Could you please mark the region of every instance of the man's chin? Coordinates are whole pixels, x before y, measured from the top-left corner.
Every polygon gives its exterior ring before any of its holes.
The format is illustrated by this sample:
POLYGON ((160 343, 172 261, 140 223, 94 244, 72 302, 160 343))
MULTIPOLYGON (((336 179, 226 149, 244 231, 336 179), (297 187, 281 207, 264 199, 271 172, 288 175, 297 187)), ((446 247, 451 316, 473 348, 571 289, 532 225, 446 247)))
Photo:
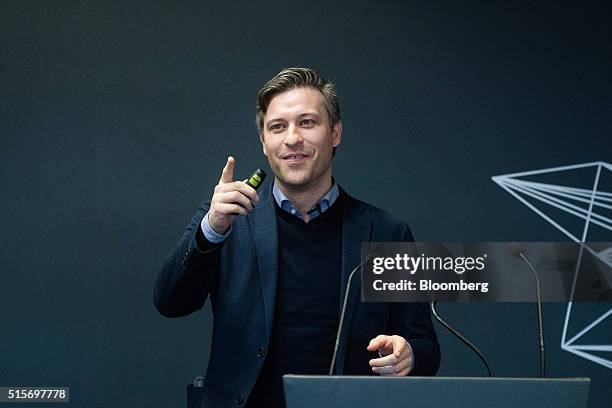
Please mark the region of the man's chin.
POLYGON ((282 175, 277 176, 280 182, 288 187, 298 190, 307 188, 309 184, 310 179, 307 177, 286 177, 282 175))
POLYGON ((309 184, 308 184, 307 180, 303 180, 301 179, 297 180, 293 179, 281 179, 281 182, 287 186, 296 189, 303 189, 307 188, 309 184))

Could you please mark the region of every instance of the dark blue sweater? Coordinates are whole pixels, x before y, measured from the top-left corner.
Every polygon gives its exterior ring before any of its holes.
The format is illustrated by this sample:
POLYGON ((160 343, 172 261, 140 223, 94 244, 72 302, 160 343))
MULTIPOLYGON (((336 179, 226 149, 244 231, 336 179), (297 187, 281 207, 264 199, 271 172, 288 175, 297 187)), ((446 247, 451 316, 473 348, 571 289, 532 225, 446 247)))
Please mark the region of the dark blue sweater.
POLYGON ((268 351, 264 365, 249 399, 247 407, 284 407, 282 380, 282 374, 326 374, 329 370, 339 319, 341 257, 342 247, 342 200, 340 197, 329 209, 308 223, 276 207, 278 225, 279 247, 278 277, 274 323, 268 351))

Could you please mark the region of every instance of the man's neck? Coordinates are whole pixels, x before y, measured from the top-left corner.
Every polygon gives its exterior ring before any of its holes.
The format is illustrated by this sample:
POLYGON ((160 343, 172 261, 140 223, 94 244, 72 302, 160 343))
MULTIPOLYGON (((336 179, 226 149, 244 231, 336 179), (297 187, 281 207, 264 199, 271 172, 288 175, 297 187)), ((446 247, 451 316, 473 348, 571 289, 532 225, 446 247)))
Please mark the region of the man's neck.
POLYGON ((328 190, 332 187, 332 180, 330 175, 328 178, 314 187, 301 189, 288 186, 275 178, 275 182, 279 188, 283 193, 293 204, 300 212, 303 216, 305 221, 308 222, 308 213, 328 190))

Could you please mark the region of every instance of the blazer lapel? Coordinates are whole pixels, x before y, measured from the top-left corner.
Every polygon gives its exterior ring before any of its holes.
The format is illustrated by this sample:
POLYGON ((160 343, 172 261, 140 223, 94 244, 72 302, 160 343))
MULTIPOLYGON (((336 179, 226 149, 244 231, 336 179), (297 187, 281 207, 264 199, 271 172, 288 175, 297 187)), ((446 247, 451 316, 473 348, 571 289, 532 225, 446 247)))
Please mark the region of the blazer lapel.
POLYGON ((273 323, 276 294, 278 269, 278 236, 276 214, 275 210, 274 199, 271 193, 271 183, 266 190, 266 193, 260 195, 260 203, 249 213, 248 218, 252 229, 257 256, 258 267, 261 291, 263 299, 267 333, 267 339, 270 338, 273 323))
MULTIPOLYGON (((340 188, 343 200, 342 264, 340 301, 339 312, 341 310, 347 288, 347 281, 351 272, 361 261, 361 242, 370 242, 371 234, 371 227, 372 221, 365 211, 365 207, 359 202, 348 195, 344 190, 340 188)), ((344 361, 351 323, 357 300, 360 296, 361 278, 361 274, 359 270, 353 277, 351 284, 338 351, 338 359, 336 365, 336 373, 342 374, 344 366, 344 361)))

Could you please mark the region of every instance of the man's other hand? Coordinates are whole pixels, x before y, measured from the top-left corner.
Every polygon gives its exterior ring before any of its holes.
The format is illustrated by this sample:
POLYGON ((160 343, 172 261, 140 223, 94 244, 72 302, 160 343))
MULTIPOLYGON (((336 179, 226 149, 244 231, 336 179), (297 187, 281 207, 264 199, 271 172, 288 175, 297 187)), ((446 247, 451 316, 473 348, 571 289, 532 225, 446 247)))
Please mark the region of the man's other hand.
POLYGON ((253 208, 252 201, 257 202, 259 198, 255 190, 244 182, 240 181, 233 181, 233 174, 235 163, 235 159, 231 156, 229 156, 226 164, 222 171, 221 177, 218 184, 215 188, 208 217, 209 222, 214 231, 220 234, 224 234, 231 225, 237 215, 245 215, 253 208))
POLYGON ((414 358, 412 349, 410 345, 402 336, 394 335, 379 335, 370 341, 367 350, 372 351, 378 351, 381 357, 370 360, 369 363, 373 372, 385 376, 405 376, 409 374, 413 367, 414 358))

